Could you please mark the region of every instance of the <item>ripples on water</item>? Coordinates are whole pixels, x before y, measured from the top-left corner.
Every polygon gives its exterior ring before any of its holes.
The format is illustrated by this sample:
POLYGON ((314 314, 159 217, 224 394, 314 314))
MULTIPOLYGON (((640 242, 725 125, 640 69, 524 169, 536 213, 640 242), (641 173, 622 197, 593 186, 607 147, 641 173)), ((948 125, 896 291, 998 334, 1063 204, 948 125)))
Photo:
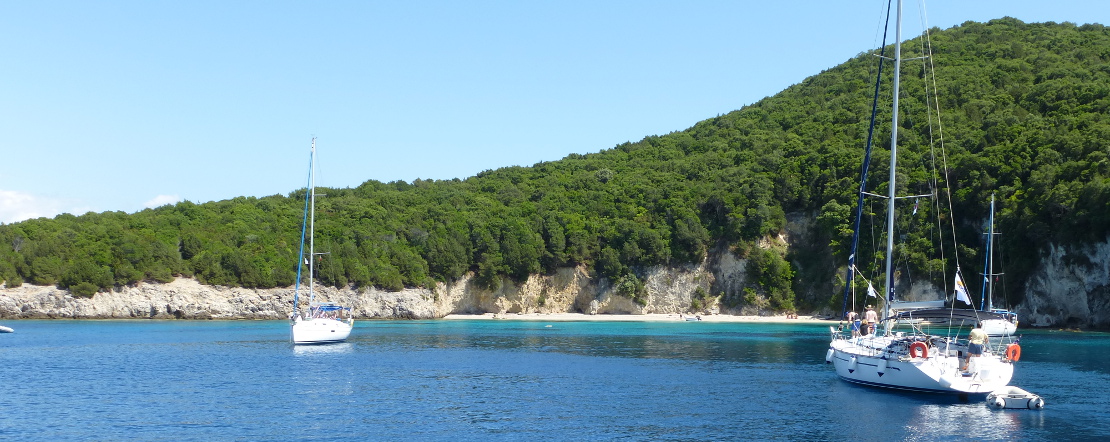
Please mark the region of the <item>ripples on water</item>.
POLYGON ((1046 397, 1045 411, 991 411, 979 400, 969 402, 955 397, 898 393, 855 386, 842 381, 823 362, 828 336, 824 326, 796 324, 462 321, 359 321, 349 343, 326 346, 290 346, 285 322, 98 321, 21 321, 9 323, 18 333, 0 336, 0 377, 6 384, 0 398, 0 438, 56 440, 328 440, 341 439, 528 440, 661 439, 946 440, 955 438, 1053 440, 1109 438, 1110 402, 1091 388, 1110 385, 1110 337, 1100 333, 1027 332, 1014 384, 1046 397))

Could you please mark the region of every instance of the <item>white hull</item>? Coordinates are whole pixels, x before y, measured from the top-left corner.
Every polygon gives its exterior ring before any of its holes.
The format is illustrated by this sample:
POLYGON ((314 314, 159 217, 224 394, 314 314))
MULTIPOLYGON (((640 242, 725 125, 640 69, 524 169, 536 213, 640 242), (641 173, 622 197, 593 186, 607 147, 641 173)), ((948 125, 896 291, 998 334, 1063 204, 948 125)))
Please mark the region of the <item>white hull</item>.
POLYGON ((987 334, 991 336, 1010 336, 1016 333, 1017 328, 1017 324, 1003 319, 989 319, 981 321, 981 329, 987 334))
POLYGON ((353 326, 353 321, 349 320, 345 321, 331 318, 315 318, 307 319, 295 318, 291 323, 291 338, 294 344, 320 344, 344 342, 351 333, 353 326))
POLYGON ((960 371, 962 361, 953 345, 946 352, 930 346, 926 357, 911 357, 907 350, 909 341, 905 338, 893 337, 866 337, 846 339, 838 338, 832 341, 826 361, 833 364, 839 377, 850 382, 871 386, 923 392, 959 394, 987 394, 1007 385, 1013 374, 1013 365, 1008 362, 1003 362, 999 356, 988 354, 971 359, 968 375, 960 371))
POLYGON ((13 333, 14 331, 12 328, 4 326, 0 326, 0 333, 13 333))

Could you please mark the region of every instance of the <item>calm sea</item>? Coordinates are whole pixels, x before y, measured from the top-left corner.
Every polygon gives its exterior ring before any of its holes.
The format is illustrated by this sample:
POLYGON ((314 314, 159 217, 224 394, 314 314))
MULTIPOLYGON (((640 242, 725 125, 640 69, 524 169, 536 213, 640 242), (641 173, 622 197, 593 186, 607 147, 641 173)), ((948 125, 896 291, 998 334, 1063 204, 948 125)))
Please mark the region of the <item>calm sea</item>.
POLYGON ((942 396, 897 393, 855 386, 839 380, 824 362, 828 327, 810 324, 772 324, 471 321, 359 321, 349 343, 314 347, 290 346, 285 321, 6 321, 17 333, 0 335, 0 439, 17 440, 728 440, 745 439, 848 440, 929 440, 970 439, 1085 440, 1110 437, 1110 334, 1038 331, 1024 333, 1023 354, 1012 383, 1044 396, 1045 410, 990 410, 982 402, 942 396))

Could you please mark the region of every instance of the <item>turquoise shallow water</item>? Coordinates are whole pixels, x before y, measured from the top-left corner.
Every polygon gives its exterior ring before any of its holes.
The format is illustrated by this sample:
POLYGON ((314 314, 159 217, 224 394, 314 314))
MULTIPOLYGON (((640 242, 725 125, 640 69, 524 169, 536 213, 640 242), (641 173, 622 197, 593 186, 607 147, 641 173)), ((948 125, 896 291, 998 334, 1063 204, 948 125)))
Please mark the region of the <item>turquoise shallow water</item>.
POLYGON ((839 380, 824 362, 827 326, 796 324, 462 321, 359 321, 349 343, 316 347, 290 346, 285 321, 8 321, 17 333, 0 335, 0 438, 11 440, 533 440, 711 440, 734 439, 859 440, 948 440, 952 438, 1050 440, 1086 440, 1110 437, 1110 397, 1098 393, 1110 384, 1110 334, 1041 331, 1027 332, 1013 383, 1046 397, 1047 409, 990 411, 982 402, 951 397, 897 393, 855 386, 839 380))

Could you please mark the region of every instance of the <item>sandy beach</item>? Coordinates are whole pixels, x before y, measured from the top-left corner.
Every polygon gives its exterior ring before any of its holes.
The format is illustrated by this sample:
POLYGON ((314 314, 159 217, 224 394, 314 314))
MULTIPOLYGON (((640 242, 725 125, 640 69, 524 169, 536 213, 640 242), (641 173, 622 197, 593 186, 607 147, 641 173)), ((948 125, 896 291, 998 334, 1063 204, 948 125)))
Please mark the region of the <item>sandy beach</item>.
MULTIPOLYGON (((442 319, 451 320, 516 320, 539 321, 608 321, 653 322, 675 322, 684 321, 696 315, 664 314, 603 314, 593 315, 578 313, 507 313, 501 314, 487 313, 485 314, 449 314, 442 319)), ((795 319, 784 315, 774 316, 703 315, 702 315, 700 319, 705 322, 742 322, 787 323, 804 322, 815 323, 828 323, 835 324, 836 321, 815 318, 811 316, 799 316, 795 319)))

